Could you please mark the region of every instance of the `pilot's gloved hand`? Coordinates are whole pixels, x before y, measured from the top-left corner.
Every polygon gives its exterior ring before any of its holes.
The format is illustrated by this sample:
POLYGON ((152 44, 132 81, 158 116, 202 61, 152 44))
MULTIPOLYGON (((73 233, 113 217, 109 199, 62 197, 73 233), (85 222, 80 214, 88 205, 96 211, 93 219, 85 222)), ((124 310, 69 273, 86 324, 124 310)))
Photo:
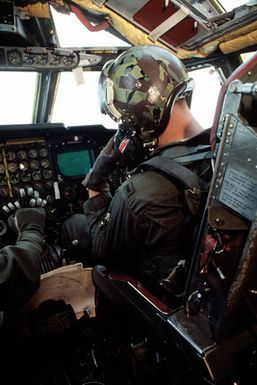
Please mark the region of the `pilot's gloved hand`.
POLYGON ((14 215, 14 226, 15 226, 18 233, 22 232, 26 227, 29 230, 36 230, 41 233, 42 236, 44 234, 45 222, 46 213, 44 208, 40 207, 41 208, 22 208, 16 211, 14 215))
POLYGON ((29 225, 31 229, 37 229, 42 233, 44 229, 45 221, 45 212, 44 208, 47 203, 46 199, 41 198, 38 191, 34 190, 30 187, 25 189, 20 189, 20 197, 15 200, 16 201, 6 203, 2 208, 2 210, 8 217, 8 223, 9 227, 13 232, 17 234, 29 225))
POLYGON ((114 148, 114 135, 109 141, 105 147, 102 150, 96 160, 91 171, 87 175, 83 181, 82 184, 89 189, 98 192, 108 191, 109 189, 107 181, 109 177, 122 155, 124 155, 130 140, 125 137, 119 144, 118 148, 114 148))

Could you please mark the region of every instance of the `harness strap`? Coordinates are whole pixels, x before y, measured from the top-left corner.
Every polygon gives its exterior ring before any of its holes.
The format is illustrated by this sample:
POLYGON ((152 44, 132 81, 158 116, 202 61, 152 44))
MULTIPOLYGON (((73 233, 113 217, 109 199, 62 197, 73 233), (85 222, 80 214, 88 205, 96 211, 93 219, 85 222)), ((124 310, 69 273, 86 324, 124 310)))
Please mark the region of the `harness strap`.
POLYGON ((189 161, 190 160, 196 155, 198 155, 200 159, 202 159, 206 157, 211 151, 210 145, 203 144, 199 144, 195 146, 177 145, 173 147, 164 148, 156 149, 153 154, 152 157, 159 156, 167 156, 171 159, 175 159, 179 161, 180 163, 179 158, 183 157, 189 157, 189 161))
POLYGON ((209 183, 203 180, 192 171, 186 167, 167 157, 162 156, 158 156, 151 158, 141 164, 132 172, 135 173, 151 167, 154 167, 175 178, 185 185, 188 188, 197 188, 203 190, 207 190, 209 186, 209 183))

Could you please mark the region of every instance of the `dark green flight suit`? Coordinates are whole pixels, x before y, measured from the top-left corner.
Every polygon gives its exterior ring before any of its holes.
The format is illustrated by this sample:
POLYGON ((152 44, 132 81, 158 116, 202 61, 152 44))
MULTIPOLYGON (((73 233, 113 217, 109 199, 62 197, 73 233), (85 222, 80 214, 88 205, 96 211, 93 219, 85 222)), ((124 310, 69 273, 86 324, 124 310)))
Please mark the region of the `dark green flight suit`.
POLYGON ((43 208, 25 208, 17 211, 16 214, 19 233, 16 243, 5 247, 0 250, 0 310, 8 314, 8 318, 20 308, 36 291, 40 283, 40 270, 44 244, 43 235, 44 237, 45 211, 43 208))

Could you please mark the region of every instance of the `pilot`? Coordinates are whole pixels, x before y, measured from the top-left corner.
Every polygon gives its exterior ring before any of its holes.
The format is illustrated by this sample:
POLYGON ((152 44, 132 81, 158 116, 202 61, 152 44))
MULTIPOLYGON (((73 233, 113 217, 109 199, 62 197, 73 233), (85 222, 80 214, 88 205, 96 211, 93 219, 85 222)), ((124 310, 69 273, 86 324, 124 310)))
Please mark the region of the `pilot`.
POLYGON ((17 237, 14 245, 7 245, 0 250, 0 334, 1 338, 9 336, 15 337, 16 330, 15 329, 16 317, 20 309, 38 289, 40 283, 41 267, 43 251, 45 246, 44 238, 45 216, 45 210, 41 205, 42 199, 39 197, 40 204, 33 207, 29 207, 23 208, 19 205, 15 206, 11 203, 4 206, 5 212, 9 212, 8 222, 11 229, 15 232, 17 237))
MULTIPOLYGON (((84 204, 84 214, 76 214, 63 223, 63 238, 66 243, 77 244, 80 253, 84 252, 85 261, 93 265, 101 264, 119 271, 131 274, 151 289, 168 276, 183 258, 190 234, 185 233, 185 224, 190 214, 190 202, 186 200, 184 192, 176 178, 172 181, 160 171, 153 168, 140 168, 139 164, 149 158, 164 155, 174 159, 180 148, 196 148, 199 144, 208 145, 210 132, 202 127, 192 114, 189 107, 189 102, 193 87, 193 81, 189 76, 183 63, 170 51, 161 47, 150 45, 132 47, 104 65, 99 80, 98 92, 101 111, 120 124, 117 132, 102 150, 91 170, 83 182, 88 191, 89 198, 84 204), (117 173, 117 169, 121 171, 125 169, 129 171, 127 178, 122 178, 122 184, 113 192, 109 182, 117 173)), ((197 167, 199 175, 207 180, 211 172, 204 160, 197 167)))

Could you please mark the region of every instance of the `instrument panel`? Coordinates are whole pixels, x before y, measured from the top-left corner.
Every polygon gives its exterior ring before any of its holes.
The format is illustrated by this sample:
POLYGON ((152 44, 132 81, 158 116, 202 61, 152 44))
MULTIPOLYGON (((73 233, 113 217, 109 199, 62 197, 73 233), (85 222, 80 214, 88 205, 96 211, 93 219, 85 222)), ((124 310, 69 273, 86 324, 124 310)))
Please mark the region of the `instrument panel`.
POLYGON ((56 171, 52 157, 51 145, 50 147, 43 138, 37 138, 18 141, 8 141, 4 144, 1 145, 0 160, 0 198, 18 198, 20 194, 19 192, 21 188, 26 188, 31 187, 41 193, 48 194, 50 199, 53 199, 53 194, 54 182, 56 179, 56 171))
POLYGON ((108 130, 99 125, 76 127, 66 127, 61 124, 34 124, 28 125, 0 126, 0 207, 1 211, 0 226, 0 243, 1 247, 13 241, 8 226, 8 218, 10 214, 2 209, 9 203, 21 202, 21 190, 28 191, 32 189, 38 193, 41 198, 45 199, 47 203, 45 207, 47 213, 46 238, 49 244, 60 245, 60 229, 64 220, 73 214, 78 212, 83 213, 83 204, 87 197, 87 193, 81 182, 89 171, 101 149, 113 134, 113 130, 108 130))
POLYGON ((30 47, 2 47, 0 49, 0 67, 4 70, 8 68, 13 70, 20 69, 47 70, 71 70, 79 66, 94 66, 100 63, 102 59, 101 55, 88 54, 82 50, 75 51, 70 49, 58 48, 30 47))

